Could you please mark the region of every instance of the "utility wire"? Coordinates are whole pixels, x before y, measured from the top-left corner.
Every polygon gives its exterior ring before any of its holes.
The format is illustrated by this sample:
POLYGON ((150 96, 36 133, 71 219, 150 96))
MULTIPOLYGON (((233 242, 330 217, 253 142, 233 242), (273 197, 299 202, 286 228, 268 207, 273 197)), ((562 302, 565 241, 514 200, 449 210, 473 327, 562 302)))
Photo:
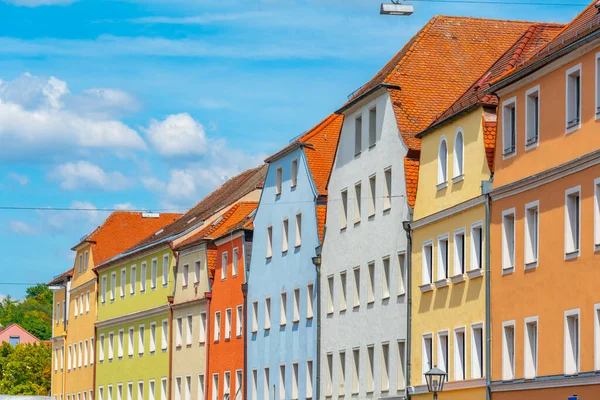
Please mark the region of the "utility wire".
POLYGON ((565 7, 586 7, 590 4, 576 3, 556 3, 530 2, 508 1, 503 1, 493 0, 489 1, 477 0, 408 0, 413 2, 434 3, 442 3, 465 4, 479 4, 502 5, 508 5, 531 6, 539 6, 546 7, 550 6, 565 7))
POLYGON ((17 210, 50 211, 86 211, 109 212, 119 211, 132 212, 165 212, 169 211, 174 212, 180 212, 185 210, 177 209, 141 209, 137 210, 131 209, 105 208, 83 208, 61 207, 32 207, 10 206, 0 206, 0 210, 17 210))

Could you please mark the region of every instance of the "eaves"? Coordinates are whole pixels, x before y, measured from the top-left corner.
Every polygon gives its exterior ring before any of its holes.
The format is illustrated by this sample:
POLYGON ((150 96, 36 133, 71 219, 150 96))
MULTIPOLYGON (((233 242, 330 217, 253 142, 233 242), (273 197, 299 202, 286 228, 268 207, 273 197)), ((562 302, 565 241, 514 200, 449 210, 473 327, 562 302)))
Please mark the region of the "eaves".
POLYGON ((383 88, 388 89, 401 90, 401 86, 399 85, 384 83, 380 83, 344 105, 342 108, 339 109, 334 113, 338 114, 342 114, 346 111, 362 101, 376 92, 383 88))

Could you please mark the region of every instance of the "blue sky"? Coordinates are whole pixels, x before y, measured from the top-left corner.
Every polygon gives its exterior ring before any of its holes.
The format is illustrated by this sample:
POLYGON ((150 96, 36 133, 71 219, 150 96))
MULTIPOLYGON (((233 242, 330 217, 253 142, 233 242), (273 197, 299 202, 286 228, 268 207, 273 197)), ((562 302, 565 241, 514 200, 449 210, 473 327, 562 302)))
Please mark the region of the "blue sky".
POLYGON ((0 206, 69 207, 92 209, 82 212, 0 210, 0 296, 22 297, 26 286, 6 284, 46 281, 72 266, 73 252, 69 249, 104 220, 108 213, 94 210, 104 208, 170 210, 184 211, 229 177, 256 164, 343 104, 347 95, 371 78, 429 18, 437 14, 567 22, 584 6, 509 6, 415 2, 416 13, 408 18, 379 16, 379 1, 365 0, 245 0, 0 0, 0 206))

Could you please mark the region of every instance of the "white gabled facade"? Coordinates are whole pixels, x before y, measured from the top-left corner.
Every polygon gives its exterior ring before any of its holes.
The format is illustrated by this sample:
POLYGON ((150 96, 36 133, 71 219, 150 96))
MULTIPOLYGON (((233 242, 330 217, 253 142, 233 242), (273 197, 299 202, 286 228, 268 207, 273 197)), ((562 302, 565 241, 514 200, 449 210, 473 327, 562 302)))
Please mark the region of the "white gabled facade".
POLYGON ((406 236, 402 222, 410 218, 405 184, 404 159, 408 151, 399 132, 391 100, 387 90, 381 88, 345 111, 345 118, 334 164, 329 182, 326 232, 323 245, 320 287, 321 305, 320 398, 356 397, 361 398, 401 398, 405 395, 406 381, 406 315, 407 305, 406 236), (356 139, 357 117, 362 129, 360 153, 356 154, 358 141, 356 139), (374 213, 371 200, 373 177, 375 182, 374 213), (357 185, 360 185, 360 204, 356 199, 357 185), (371 143, 374 129, 375 143, 371 143), (358 282, 358 296, 354 288, 358 282), (356 216, 360 206, 360 219, 356 216))

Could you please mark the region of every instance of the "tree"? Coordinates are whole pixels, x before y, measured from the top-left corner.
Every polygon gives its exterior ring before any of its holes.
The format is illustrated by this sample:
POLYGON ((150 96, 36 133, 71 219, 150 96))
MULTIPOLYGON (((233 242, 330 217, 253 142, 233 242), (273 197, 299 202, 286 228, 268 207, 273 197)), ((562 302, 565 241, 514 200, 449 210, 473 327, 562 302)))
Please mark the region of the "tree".
POLYGON ((47 396, 50 391, 51 367, 51 359, 52 351, 50 346, 44 343, 36 344, 20 344, 13 348, 10 344, 5 343, 0 346, 0 393, 11 395, 40 395, 47 396))
POLYGON ((0 323, 5 327, 13 323, 17 323, 32 334, 41 340, 47 340, 51 338, 52 332, 52 309, 53 295, 46 285, 42 284, 38 284, 31 287, 26 290, 26 298, 22 301, 16 301, 8 296, 0 302, 0 323))

